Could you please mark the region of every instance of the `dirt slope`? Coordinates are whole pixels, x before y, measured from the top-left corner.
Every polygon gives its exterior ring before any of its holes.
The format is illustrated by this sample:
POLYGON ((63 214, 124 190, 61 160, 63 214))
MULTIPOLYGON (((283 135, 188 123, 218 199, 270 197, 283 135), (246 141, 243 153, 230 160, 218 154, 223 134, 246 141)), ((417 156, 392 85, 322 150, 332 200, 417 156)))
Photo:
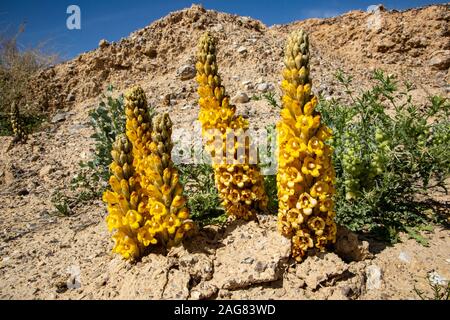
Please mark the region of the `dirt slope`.
MULTIPOLYGON (((198 113, 192 70, 198 37, 206 30, 212 30, 219 38, 219 67, 227 89, 232 97, 239 91, 251 96, 272 88, 277 92, 280 78, 283 45, 288 32, 300 26, 311 33, 312 70, 314 90, 328 96, 339 96, 342 90, 333 79, 334 72, 340 67, 354 75, 356 84, 363 89, 368 83, 373 68, 382 68, 415 85, 414 97, 423 103, 428 93, 448 95, 450 53, 449 6, 434 6, 402 12, 380 11, 373 13, 354 11, 339 17, 327 19, 312 19, 269 28, 257 20, 193 7, 173 13, 115 43, 101 42, 99 48, 41 73, 36 79, 34 90, 41 107, 56 111, 58 116, 41 131, 32 135, 26 145, 20 145, 6 152, 11 138, 0 136, 0 298, 7 299, 167 298, 324 299, 401 299, 417 298, 413 286, 430 293, 427 278, 450 279, 450 231, 438 228, 423 236, 429 240, 430 247, 424 247, 404 236, 402 243, 386 248, 378 243, 361 241, 351 234, 341 233, 338 254, 330 253, 320 257, 310 257, 301 265, 292 265, 288 258, 289 244, 283 243, 275 231, 274 217, 262 217, 262 223, 232 224, 223 228, 211 227, 204 230, 182 248, 176 248, 166 256, 153 254, 136 265, 126 263, 110 253, 112 246, 104 221, 105 209, 101 202, 75 207, 73 216, 66 218, 55 217, 50 199, 55 190, 70 194, 70 181, 77 170, 79 161, 88 159, 92 152, 91 130, 88 125, 88 112, 98 101, 98 97, 110 83, 120 92, 130 85, 141 84, 158 111, 170 111, 175 128, 191 129, 198 113), (236 276, 235 269, 245 270, 236 276)), ((252 125, 261 127, 276 121, 276 113, 261 100, 238 104, 238 112, 248 116, 252 125)))

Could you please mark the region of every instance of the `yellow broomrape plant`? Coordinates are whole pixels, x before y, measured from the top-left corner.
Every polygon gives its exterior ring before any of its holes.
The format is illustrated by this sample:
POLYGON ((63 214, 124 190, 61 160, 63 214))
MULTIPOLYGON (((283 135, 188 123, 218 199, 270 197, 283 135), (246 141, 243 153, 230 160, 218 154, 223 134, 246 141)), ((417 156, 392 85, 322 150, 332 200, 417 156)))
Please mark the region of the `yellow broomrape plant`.
POLYGON ((296 260, 301 261, 307 251, 314 248, 323 252, 328 242, 334 243, 336 236, 336 225, 334 221, 335 212, 333 208, 333 201, 335 174, 331 161, 332 149, 323 142, 331 136, 331 130, 321 122, 321 116, 315 109, 318 102, 317 98, 312 94, 309 67, 309 46, 308 37, 304 30, 292 32, 287 41, 285 52, 283 78, 281 85, 283 93, 282 102, 281 118, 277 125, 277 136, 279 148, 277 182, 279 203, 278 222, 278 229, 285 236, 291 238, 292 244, 292 255, 296 260))
POLYGON ((264 189, 263 178, 257 165, 257 157, 251 154, 249 144, 245 138, 246 132, 249 126, 247 121, 240 116, 235 115, 236 106, 230 104, 230 99, 221 83, 216 60, 216 41, 209 33, 205 33, 199 40, 196 64, 200 112, 198 118, 202 126, 202 134, 206 142, 205 149, 212 155, 212 164, 215 175, 215 181, 220 197, 228 215, 244 219, 251 219, 255 218, 257 210, 265 209, 267 205, 267 197, 264 189))

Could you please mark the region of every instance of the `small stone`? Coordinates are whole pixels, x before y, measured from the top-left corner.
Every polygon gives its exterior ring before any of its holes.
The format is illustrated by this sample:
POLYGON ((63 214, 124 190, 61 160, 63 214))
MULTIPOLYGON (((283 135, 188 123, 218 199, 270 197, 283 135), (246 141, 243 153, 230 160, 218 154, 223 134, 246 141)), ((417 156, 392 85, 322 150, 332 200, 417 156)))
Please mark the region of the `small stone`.
POLYGON ((273 91, 275 89, 273 85, 269 83, 261 83, 256 86, 257 91, 264 93, 269 91, 273 91))
POLYGON ((252 264, 254 261, 254 259, 250 257, 247 257, 241 261, 241 263, 246 264, 252 264))
POLYGON ((195 77, 196 75, 196 70, 194 66, 190 65, 182 65, 177 71, 177 76, 182 80, 189 80, 195 77))
POLYGON ((219 23, 219 24, 216 25, 211 28, 212 31, 215 32, 222 32, 224 29, 223 25, 219 23))
POLYGON ((109 47, 109 44, 107 40, 103 39, 102 38, 99 42, 99 44, 98 44, 101 49, 102 47, 102 49, 107 47, 108 45, 109 47))
POLYGON ((366 289, 369 290, 380 289, 381 287, 382 282, 381 277, 382 279, 382 273, 381 268, 376 265, 371 265, 366 268, 366 279, 367 277, 366 285, 366 289))
POLYGON ((53 117, 51 120, 52 123, 56 123, 66 120, 66 118, 68 114, 65 112, 60 112, 58 113, 54 116, 53 117))
POLYGON ((243 92, 238 92, 231 100, 231 102, 235 104, 236 103, 246 103, 250 100, 247 94, 243 92))
POLYGON ((247 48, 243 46, 241 46, 237 48, 237 52, 240 54, 244 54, 247 53, 247 48))
POLYGON ((75 95, 73 93, 69 93, 66 98, 66 102, 71 102, 75 101, 75 95))
POLYGON ((265 271, 267 267, 267 264, 264 263, 260 261, 259 261, 256 263, 255 270, 256 271, 260 273, 265 271))
POLYGON ((182 108, 181 106, 181 110, 186 110, 191 109, 194 107, 190 104, 186 104, 188 105, 184 105, 182 108))
POLYGON ((407 252, 401 251, 403 252, 400 252, 399 256, 399 260, 403 261, 401 262, 409 263, 411 259, 407 252))
POLYGON ((431 55, 432 57, 429 61, 429 65, 434 68, 440 70, 445 70, 449 68, 450 66, 450 50, 439 50, 441 51, 436 51, 431 55))

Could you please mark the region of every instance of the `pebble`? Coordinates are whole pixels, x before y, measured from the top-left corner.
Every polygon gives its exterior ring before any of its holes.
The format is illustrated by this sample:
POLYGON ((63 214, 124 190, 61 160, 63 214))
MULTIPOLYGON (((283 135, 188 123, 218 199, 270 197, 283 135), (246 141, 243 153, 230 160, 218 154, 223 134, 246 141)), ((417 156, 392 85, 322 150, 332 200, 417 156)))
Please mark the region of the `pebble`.
POLYGON ((367 290, 369 290, 380 289, 381 287, 382 279, 381 281, 382 273, 381 269, 379 266, 375 265, 371 265, 366 268, 366 275, 367 279, 366 286, 367 290))
POLYGON ((402 251, 401 253, 400 251, 399 258, 402 262, 409 263, 411 259, 409 255, 406 252, 402 251))
POLYGON ((189 80, 195 77, 196 75, 196 70, 194 66, 190 65, 182 65, 177 71, 177 76, 182 80, 189 80))
POLYGON ((243 46, 241 46, 237 48, 237 52, 240 54, 244 54, 247 53, 247 48, 243 46))
POLYGON ((246 93, 242 92, 238 92, 233 98, 232 96, 231 102, 234 103, 246 103, 250 101, 250 99, 246 93))

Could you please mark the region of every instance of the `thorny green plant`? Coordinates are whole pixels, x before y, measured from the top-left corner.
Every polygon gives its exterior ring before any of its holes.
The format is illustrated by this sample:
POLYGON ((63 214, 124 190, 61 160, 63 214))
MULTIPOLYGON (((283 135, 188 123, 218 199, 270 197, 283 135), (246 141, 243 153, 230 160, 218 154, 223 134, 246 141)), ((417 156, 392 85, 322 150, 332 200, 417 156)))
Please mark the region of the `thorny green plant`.
MULTIPOLYGON (((227 218, 224 208, 221 205, 219 197, 215 185, 213 168, 210 163, 178 163, 176 166, 180 175, 180 181, 185 187, 185 191, 184 191, 188 201, 187 205, 190 211, 190 217, 201 226, 212 224, 221 224, 225 222, 227 218)), ((191 152, 194 152, 192 147, 191 152)))
POLYGON ((432 291, 433 292, 431 297, 427 296, 425 296, 424 291, 422 291, 418 289, 414 286, 414 291, 418 296, 421 300, 450 300, 450 281, 445 284, 440 284, 436 282, 431 281, 430 277, 429 279, 428 277, 428 282, 430 287, 432 291))
MULTIPOLYGON (((419 108, 413 103, 411 93, 412 86, 407 82, 401 90, 394 77, 377 70, 373 73, 374 87, 357 95, 351 89, 352 77, 339 70, 335 76, 344 89, 345 97, 327 101, 321 97, 318 108, 325 122, 333 131, 333 138, 330 142, 333 147, 333 161, 336 171, 336 194, 335 198, 338 223, 354 231, 365 232, 372 232, 391 242, 398 242, 398 232, 403 231, 420 243, 427 246, 427 241, 419 231, 429 231, 431 222, 447 224, 444 218, 438 214, 424 215, 424 209, 430 210, 427 204, 416 200, 419 194, 426 196, 431 189, 447 193, 444 180, 450 176, 450 151, 447 144, 450 139, 450 105, 447 99, 436 96, 430 97, 430 105, 419 108)), ((264 99, 277 110, 281 105, 271 96, 253 96, 254 101, 264 99)), ((269 176, 268 187, 276 188, 276 181, 271 181, 269 176)))
POLYGON ((412 100, 410 84, 405 83, 403 90, 399 89, 398 84, 394 77, 377 70, 373 73, 374 86, 356 97, 350 86, 353 79, 340 71, 335 76, 342 85, 351 103, 335 99, 328 101, 321 100, 319 108, 326 123, 333 129, 334 165, 337 173, 336 198, 337 222, 354 231, 375 231, 393 242, 397 239, 396 235, 400 230, 409 233, 411 237, 425 244, 418 232, 421 226, 434 222, 446 222, 438 216, 428 217, 423 214, 426 205, 417 201, 415 197, 419 194, 427 195, 431 188, 447 193, 444 183, 450 172, 450 151, 447 146, 450 136, 450 105, 448 100, 436 96, 430 98, 430 105, 423 108, 417 107, 412 100))
POLYGON ((95 142, 95 149, 93 158, 85 162, 79 162, 80 170, 72 181, 72 189, 83 193, 82 199, 87 200, 98 198, 106 188, 109 177, 109 166, 112 161, 111 151, 113 143, 117 135, 125 132, 125 121, 124 102, 122 94, 116 98, 112 97, 113 91, 113 87, 109 86, 101 101, 98 106, 89 113, 90 117, 90 125, 95 132, 91 137, 95 142))

